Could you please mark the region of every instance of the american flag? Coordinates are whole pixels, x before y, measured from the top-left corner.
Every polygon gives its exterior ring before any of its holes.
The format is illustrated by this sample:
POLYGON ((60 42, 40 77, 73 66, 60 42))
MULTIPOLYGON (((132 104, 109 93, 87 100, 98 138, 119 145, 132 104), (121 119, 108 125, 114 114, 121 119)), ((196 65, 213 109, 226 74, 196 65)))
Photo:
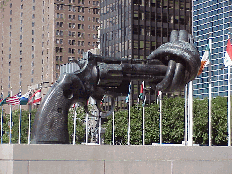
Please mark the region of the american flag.
POLYGON ((11 97, 9 97, 6 99, 6 103, 13 105, 19 105, 20 103, 21 92, 19 92, 19 93, 11 97))

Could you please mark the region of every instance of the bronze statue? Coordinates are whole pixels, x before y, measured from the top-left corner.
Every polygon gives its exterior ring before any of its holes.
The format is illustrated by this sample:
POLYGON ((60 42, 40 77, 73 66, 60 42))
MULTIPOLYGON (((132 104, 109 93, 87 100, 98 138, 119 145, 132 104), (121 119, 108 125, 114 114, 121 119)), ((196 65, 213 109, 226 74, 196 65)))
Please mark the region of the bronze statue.
MULTIPOLYGON (((69 139, 67 123, 68 121, 68 112, 71 105, 76 102, 84 106, 87 112, 87 101, 90 96, 96 100, 98 108, 104 94, 109 95, 114 98, 122 94, 126 96, 128 92, 128 86, 131 80, 144 80, 150 85, 152 89, 167 92, 177 91, 184 88, 185 84, 194 79, 196 76, 200 67, 201 63, 198 52, 191 42, 189 44, 189 34, 184 30, 180 31, 172 31, 170 38, 170 42, 162 45, 150 54, 147 59, 145 64, 139 60, 120 58, 106 58, 96 55, 94 55, 89 52, 84 53, 82 60, 76 61, 80 68, 77 72, 63 74, 53 86, 44 99, 37 112, 35 119, 32 135, 32 143, 41 144, 69 144, 69 139)), ((108 113, 102 112, 102 117, 107 116, 108 113)))

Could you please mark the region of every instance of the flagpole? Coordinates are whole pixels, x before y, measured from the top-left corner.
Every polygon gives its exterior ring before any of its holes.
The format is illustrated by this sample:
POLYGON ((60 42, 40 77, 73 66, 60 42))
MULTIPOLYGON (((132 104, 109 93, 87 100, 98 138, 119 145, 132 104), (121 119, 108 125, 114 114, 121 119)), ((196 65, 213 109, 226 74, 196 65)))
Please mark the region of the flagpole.
POLYGON ((193 83, 191 80, 189 83, 189 133, 188 146, 193 146, 193 83))
MULTIPOLYGON (((230 100, 231 92, 231 74, 230 65, 229 63, 228 70, 228 146, 231 146, 231 98, 230 100)), ((230 35, 228 35, 228 40, 230 39, 230 35)))
MULTIPOLYGON (((11 135, 12 125, 12 104, 10 104, 10 133, 9 140, 9 144, 11 144, 11 139, 12 133, 11 135)), ((11 88, 11 97, 12 95, 12 86, 11 88)))
POLYGON ((230 64, 228 67, 228 146, 231 146, 231 115, 230 117, 231 111, 231 101, 230 97, 231 93, 230 90, 231 92, 230 81, 231 76, 230 73, 231 73, 230 70, 230 64))
POLYGON ((113 133, 113 145, 115 145, 115 141, 114 143, 115 140, 115 136, 114 131, 115 130, 114 125, 114 120, 115 122, 114 117, 114 110, 113 112, 113 124, 112 122, 113 126, 113 131, 112 129, 113 133))
POLYGON ((213 145, 212 144, 212 137, 211 139, 212 131, 212 122, 211 118, 212 120, 211 114, 212 108, 211 110, 212 106, 211 107, 212 103, 212 91, 211 76, 211 61, 212 45, 212 41, 210 37, 209 40, 209 60, 210 58, 208 66, 209 68, 209 146, 213 145))
MULTIPOLYGON (((126 144, 130 145, 130 114, 131 100, 131 91, 129 91, 129 107, 128 111, 129 113, 128 118, 129 116, 128 121, 128 143, 126 144)), ((131 87, 131 83, 130 81, 129 90, 132 90, 130 89, 131 87)))
POLYGON ((28 144, 30 144, 30 131, 31 133, 30 129, 31 125, 30 127, 31 117, 31 102, 29 105, 29 117, 28 130, 28 144))
POLYGON ((185 138, 184 136, 185 143, 185 147, 187 144, 188 138, 187 140, 188 134, 188 117, 187 119, 188 115, 188 98, 187 100, 188 96, 188 85, 186 85, 185 88, 185 138))
POLYGON ((101 145, 101 117, 99 113, 99 145, 101 145))
POLYGON ((88 145, 88 113, 86 113, 86 145, 88 145))
POLYGON ((145 145, 145 83, 143 80, 143 90, 144 88, 143 93, 143 105, 142 110, 143 108, 142 118, 143 130, 142 135, 143 133, 143 145, 145 145))
POLYGON ((2 135, 3 137, 3 106, 2 106, 1 119, 1 145, 3 141, 2 135))
POLYGON ((76 115, 77 117, 76 112, 76 104, 74 104, 74 127, 73 140, 73 145, 75 145, 75 141, 76 129, 76 115))
POLYGON ((159 98, 160 102, 160 144, 162 144, 162 91, 159 91, 160 95, 160 100, 159 98))
MULTIPOLYGON (((18 144, 21 144, 21 106, 19 101, 19 108, 20 112, 19 121, 19 137, 18 144)), ((20 87, 20 94, 21 92, 21 85, 20 87)))

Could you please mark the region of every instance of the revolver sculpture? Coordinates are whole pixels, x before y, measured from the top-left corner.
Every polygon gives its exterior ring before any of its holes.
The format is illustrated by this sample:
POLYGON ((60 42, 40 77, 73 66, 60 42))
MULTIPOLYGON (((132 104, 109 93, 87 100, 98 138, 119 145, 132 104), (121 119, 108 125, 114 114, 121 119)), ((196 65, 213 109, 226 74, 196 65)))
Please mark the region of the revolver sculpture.
MULTIPOLYGON (((121 58, 106 58, 87 52, 83 54, 83 59, 76 62, 80 69, 72 73, 68 73, 61 75, 57 82, 52 87, 45 97, 36 114, 32 135, 32 143, 39 144, 69 144, 68 125, 68 111, 72 104, 77 102, 83 106, 87 112, 87 102, 90 96, 91 97, 96 100, 97 105, 101 112, 100 103, 104 95, 108 95, 112 97, 112 99, 120 95, 128 95, 128 87, 131 80, 143 80, 150 85, 151 89, 159 91, 168 92, 177 91, 183 89, 186 83, 187 83, 195 78, 201 65, 200 57, 198 52, 191 42, 189 44, 189 35, 185 30, 177 31, 173 30, 171 34, 169 42, 162 45, 150 54, 147 58, 146 63, 142 63, 138 60, 121 58)), ((108 115, 109 113, 102 112, 103 117, 108 115)), ((114 100, 112 100, 112 104, 114 104, 114 100)))

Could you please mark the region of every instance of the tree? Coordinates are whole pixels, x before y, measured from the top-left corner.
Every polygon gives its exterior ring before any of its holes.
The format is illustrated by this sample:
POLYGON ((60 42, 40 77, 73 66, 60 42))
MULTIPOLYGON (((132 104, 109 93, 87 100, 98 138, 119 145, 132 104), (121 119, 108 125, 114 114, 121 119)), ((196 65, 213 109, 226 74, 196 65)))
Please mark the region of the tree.
MULTIPOLYGON (((29 111, 25 110, 22 110, 21 113, 21 143, 27 143, 28 141, 28 137, 29 119, 29 111)), ((17 110, 12 111, 12 131, 11 142, 14 143, 18 143, 19 137, 19 123, 20 111, 19 109, 17 110)), ((10 114, 5 114, 4 118, 3 131, 4 131, 3 138, 3 143, 9 143, 10 121, 10 114)), ((31 129, 33 125, 36 112, 36 108, 31 111, 31 129)))
MULTIPOLYGON (((77 112, 76 119, 76 130, 75 143, 78 144, 82 144, 80 143, 84 142, 85 134, 85 128, 84 124, 85 118, 85 113, 83 107, 76 107, 76 114, 77 112)), ((68 126, 69 138, 69 142, 72 143, 73 143, 74 127, 74 112, 75 112, 74 108, 72 108, 69 110, 68 119, 68 126)))

